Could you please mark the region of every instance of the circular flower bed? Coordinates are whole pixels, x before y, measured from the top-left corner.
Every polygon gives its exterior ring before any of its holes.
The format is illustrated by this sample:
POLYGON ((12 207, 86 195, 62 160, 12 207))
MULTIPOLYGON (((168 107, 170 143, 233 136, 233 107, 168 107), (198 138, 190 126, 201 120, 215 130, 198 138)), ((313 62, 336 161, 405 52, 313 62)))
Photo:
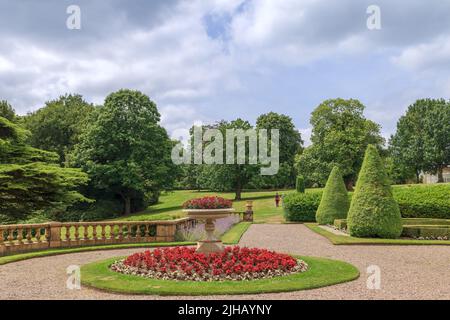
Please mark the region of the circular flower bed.
POLYGON ((227 247, 222 253, 214 253, 207 255, 195 252, 195 248, 181 247, 158 249, 134 254, 123 260, 114 262, 111 266, 112 270, 121 273, 165 280, 219 281, 224 280, 250 280, 280 276, 306 271, 308 267, 304 261, 296 259, 290 255, 278 253, 264 249, 252 248, 242 248, 236 247, 227 247))
POLYGON ((187 201, 183 203, 183 208, 186 209, 218 209, 231 208, 232 206, 232 201, 221 197, 213 196, 204 196, 206 197, 192 199, 187 201))

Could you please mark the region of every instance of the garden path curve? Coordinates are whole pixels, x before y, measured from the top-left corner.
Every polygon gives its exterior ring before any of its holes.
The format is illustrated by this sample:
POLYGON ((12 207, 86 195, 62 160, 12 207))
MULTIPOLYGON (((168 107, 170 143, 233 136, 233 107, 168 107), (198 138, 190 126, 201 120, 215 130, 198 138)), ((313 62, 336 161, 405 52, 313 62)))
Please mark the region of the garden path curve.
MULTIPOLYGON (((221 296, 220 299, 228 298, 249 299, 450 299, 450 248, 446 246, 387 246, 381 245, 369 246, 365 245, 337 246, 331 244, 328 240, 299 224, 253 224, 241 239, 240 245, 263 247, 282 252, 332 258, 347 261, 358 267, 362 276, 354 281, 329 287, 303 291, 284 293, 235 296, 221 296), (367 290, 367 268, 371 265, 378 265, 381 270, 381 290, 367 290)), ((80 290, 70 290, 66 288, 66 267, 73 264, 78 265, 111 257, 129 254, 143 250, 143 248, 108 250, 68 254, 30 259, 0 266, 0 283, 4 290, 0 290, 0 300, 7 299, 188 299, 192 298, 213 299, 218 296, 200 297, 168 297, 127 295, 108 293, 84 287, 80 290)))

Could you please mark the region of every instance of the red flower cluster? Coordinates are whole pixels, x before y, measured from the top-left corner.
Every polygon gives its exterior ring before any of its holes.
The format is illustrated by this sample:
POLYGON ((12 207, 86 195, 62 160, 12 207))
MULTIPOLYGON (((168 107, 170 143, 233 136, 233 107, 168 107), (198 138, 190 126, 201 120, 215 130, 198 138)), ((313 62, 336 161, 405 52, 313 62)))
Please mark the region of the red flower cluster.
POLYGON ((186 209, 214 209, 231 208, 232 206, 232 201, 221 197, 213 196, 205 196, 207 197, 198 198, 189 200, 183 203, 183 208, 186 209))
POLYGON ((241 248, 236 246, 234 247, 227 247, 222 253, 214 253, 207 255, 200 253, 196 253, 194 248, 180 247, 157 249, 134 254, 128 257, 124 261, 116 262, 112 267, 113 270, 125 273, 149 276, 155 278, 183 280, 237 280, 252 279, 282 275, 293 272, 305 271, 307 267, 303 261, 298 261, 290 255, 278 253, 264 249, 252 248, 241 248))

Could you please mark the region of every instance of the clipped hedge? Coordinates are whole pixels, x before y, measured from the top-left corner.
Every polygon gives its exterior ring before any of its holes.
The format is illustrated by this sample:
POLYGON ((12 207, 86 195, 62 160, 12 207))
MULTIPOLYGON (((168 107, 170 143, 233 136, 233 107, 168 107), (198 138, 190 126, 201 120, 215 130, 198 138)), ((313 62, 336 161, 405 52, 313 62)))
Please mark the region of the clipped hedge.
POLYGON ((314 222, 317 209, 320 203, 322 194, 321 192, 311 192, 307 193, 291 193, 283 197, 283 202, 284 214, 286 221, 305 222, 314 222))
MULTIPOLYGON (((450 219, 450 183, 444 183, 446 184, 400 185, 392 186, 393 194, 394 198, 399 205, 401 214, 403 218, 421 218, 446 219, 450 219)), ((318 208, 322 194, 322 190, 309 189, 308 191, 315 194, 319 199, 316 210, 318 208)), ((351 200, 352 193, 348 193, 351 200)), ((300 197, 298 201, 302 201, 304 200, 300 197)), ((287 220, 290 221, 301 221, 299 220, 287 220)), ((294 207, 292 203, 290 207, 294 207)))
POLYGON ((446 183, 446 184, 413 185, 399 186, 394 186, 393 191, 394 197, 399 205, 401 212, 403 218, 437 218, 450 219, 450 184, 446 183))

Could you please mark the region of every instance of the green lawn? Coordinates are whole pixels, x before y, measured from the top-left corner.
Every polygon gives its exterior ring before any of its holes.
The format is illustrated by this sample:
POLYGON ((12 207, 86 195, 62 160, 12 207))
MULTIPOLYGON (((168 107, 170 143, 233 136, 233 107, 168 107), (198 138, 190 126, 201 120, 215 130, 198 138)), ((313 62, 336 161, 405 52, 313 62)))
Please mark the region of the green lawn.
MULTIPOLYGON (((229 193, 201 192, 189 190, 180 190, 182 191, 165 192, 161 195, 158 204, 150 206, 147 210, 115 219, 115 220, 134 221, 161 220, 170 220, 186 216, 182 211, 182 205, 186 200, 211 195, 215 195, 230 199, 234 199, 234 193, 229 193)), ((284 222, 283 211, 281 207, 276 208, 274 198, 277 191, 253 191, 242 193, 243 200, 233 202, 233 207, 238 211, 245 211, 245 204, 248 199, 253 201, 254 223, 279 223, 284 222)), ((295 190, 282 190, 278 194, 286 194, 295 190)))
POLYGON ((108 291, 135 294, 174 295, 199 295, 259 293, 272 292, 281 292, 303 290, 327 286, 353 280, 359 277, 359 272, 357 268, 350 264, 342 261, 312 257, 298 257, 305 261, 309 267, 307 271, 286 276, 248 281, 185 281, 163 280, 144 278, 139 276, 127 275, 112 271, 108 268, 114 261, 122 257, 118 257, 88 264, 81 267, 81 281, 84 285, 108 291))

